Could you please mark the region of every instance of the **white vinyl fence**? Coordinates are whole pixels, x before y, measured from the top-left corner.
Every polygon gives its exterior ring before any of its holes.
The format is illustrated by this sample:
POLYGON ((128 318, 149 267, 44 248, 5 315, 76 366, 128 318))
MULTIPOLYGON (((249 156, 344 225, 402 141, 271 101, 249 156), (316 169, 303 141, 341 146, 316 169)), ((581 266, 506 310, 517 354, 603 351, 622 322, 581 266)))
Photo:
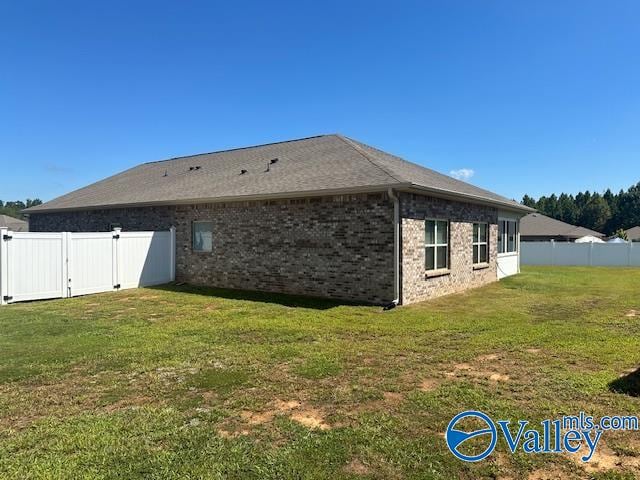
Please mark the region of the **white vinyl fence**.
POLYGON ((640 244, 631 242, 627 243, 581 243, 559 242, 521 242, 521 263, 525 265, 587 266, 640 266, 640 244))
POLYGON ((146 232, 123 232, 117 229, 112 232, 71 233, 67 232, 54 233, 12 232, 6 229, 0 229, 0 304, 31 300, 69 297, 166 283, 175 280, 175 228, 168 231, 146 232))

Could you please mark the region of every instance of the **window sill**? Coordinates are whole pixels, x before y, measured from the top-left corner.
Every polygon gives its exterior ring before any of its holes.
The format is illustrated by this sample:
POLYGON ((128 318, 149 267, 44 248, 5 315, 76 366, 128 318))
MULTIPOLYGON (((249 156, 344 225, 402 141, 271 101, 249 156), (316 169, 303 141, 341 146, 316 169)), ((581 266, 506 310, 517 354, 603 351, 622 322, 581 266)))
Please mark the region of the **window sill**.
POLYGON ((450 275, 451 271, 450 269, 440 269, 436 270, 431 270, 426 272, 425 277, 426 278, 431 278, 443 276, 450 275))
POLYGON ((480 270, 485 269, 490 267, 490 264, 488 263, 479 263, 473 265, 473 270, 480 270))
POLYGON ((192 248, 192 253, 195 254, 200 254, 198 255, 205 254, 211 254, 212 252, 212 251, 194 250, 192 248))

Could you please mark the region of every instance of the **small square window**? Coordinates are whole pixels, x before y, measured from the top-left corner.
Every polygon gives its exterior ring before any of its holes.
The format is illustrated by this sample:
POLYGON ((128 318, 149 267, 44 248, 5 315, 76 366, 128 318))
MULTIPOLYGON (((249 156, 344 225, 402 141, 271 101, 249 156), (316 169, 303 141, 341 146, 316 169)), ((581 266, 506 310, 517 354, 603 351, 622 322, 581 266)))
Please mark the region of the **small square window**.
POLYGON ((209 221, 194 221, 192 229, 192 247, 194 251, 203 252, 211 252, 213 244, 212 231, 213 233, 213 223, 209 221))

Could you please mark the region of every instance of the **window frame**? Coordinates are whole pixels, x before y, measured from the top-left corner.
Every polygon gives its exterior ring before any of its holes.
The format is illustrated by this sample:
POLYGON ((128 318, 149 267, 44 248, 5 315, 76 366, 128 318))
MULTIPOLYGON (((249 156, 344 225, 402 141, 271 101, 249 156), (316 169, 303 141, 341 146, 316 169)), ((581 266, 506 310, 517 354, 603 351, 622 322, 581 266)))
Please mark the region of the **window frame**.
POLYGON ((513 255, 519 253, 519 221, 512 218, 500 218, 498 221, 498 255, 513 255), (513 249, 509 251, 509 224, 513 224, 513 249))
POLYGON ((213 221, 209 220, 195 220, 191 222, 191 246, 192 252, 197 253, 211 253, 213 250, 213 221), (211 228, 210 230, 211 234, 211 249, 198 249, 195 244, 196 236, 195 228, 196 224, 210 224, 211 228))
POLYGON ((481 265, 488 264, 490 260, 489 241, 489 222, 473 222, 472 230, 473 228, 474 230, 477 225, 478 229, 478 234, 477 241, 473 240, 474 232, 472 231, 472 247, 473 265, 481 265), (485 245, 486 249, 486 260, 482 261, 480 259, 480 247, 485 245), (485 227, 485 241, 481 241, 480 229, 481 225, 485 227), (478 253, 477 258, 473 251, 477 246, 477 251, 478 253))
POLYGON ((442 218, 425 218, 424 237, 424 244, 425 260, 424 265, 426 272, 437 272, 448 271, 450 267, 450 221, 442 218), (438 223, 440 222, 446 224, 446 243, 438 243, 438 223), (434 222, 434 243, 427 243, 426 239, 426 235, 428 222, 434 222), (446 247, 445 266, 438 268, 438 247, 446 247), (434 257, 433 268, 429 268, 427 265, 427 251, 430 247, 434 249, 434 257))

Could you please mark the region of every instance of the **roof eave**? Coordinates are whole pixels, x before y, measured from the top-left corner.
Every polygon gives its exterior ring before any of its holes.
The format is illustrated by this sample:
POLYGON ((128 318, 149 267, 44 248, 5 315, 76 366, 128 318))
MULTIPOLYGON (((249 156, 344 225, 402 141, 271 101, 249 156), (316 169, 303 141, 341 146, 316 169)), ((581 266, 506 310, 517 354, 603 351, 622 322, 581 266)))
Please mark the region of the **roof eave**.
POLYGON ((235 202, 242 201, 254 201, 323 196, 383 192, 391 188, 412 193, 427 194, 440 198, 458 201, 466 201, 472 203, 497 207, 505 210, 522 213, 534 212, 536 210, 523 205, 515 205, 509 202, 502 202, 478 196, 418 185, 410 182, 394 183, 362 187, 308 191, 287 192, 268 194, 216 197, 194 198, 164 201, 157 201, 100 205, 89 205, 78 207, 47 208, 42 205, 22 210, 23 214, 57 213, 70 211, 143 207, 193 204, 235 202))
POLYGON ((503 202, 475 195, 441 189, 414 184, 410 184, 410 187, 406 190, 413 193, 418 193, 423 194, 427 193, 435 197, 460 201, 465 201, 472 203, 496 207, 506 210, 521 213, 531 213, 537 211, 530 207, 509 202, 503 202))
POLYGON ((390 184, 385 184, 351 188, 317 190, 313 191, 280 192, 271 194, 245 195, 235 196, 181 199, 177 200, 128 203, 124 203, 103 205, 88 205, 79 207, 49 208, 39 208, 46 204, 41 205, 22 210, 22 213, 29 215, 44 213, 56 213, 72 211, 80 211, 110 209, 178 205, 235 202, 256 201, 327 196, 386 192, 389 188, 400 189, 405 188, 411 184, 395 183, 390 184))

